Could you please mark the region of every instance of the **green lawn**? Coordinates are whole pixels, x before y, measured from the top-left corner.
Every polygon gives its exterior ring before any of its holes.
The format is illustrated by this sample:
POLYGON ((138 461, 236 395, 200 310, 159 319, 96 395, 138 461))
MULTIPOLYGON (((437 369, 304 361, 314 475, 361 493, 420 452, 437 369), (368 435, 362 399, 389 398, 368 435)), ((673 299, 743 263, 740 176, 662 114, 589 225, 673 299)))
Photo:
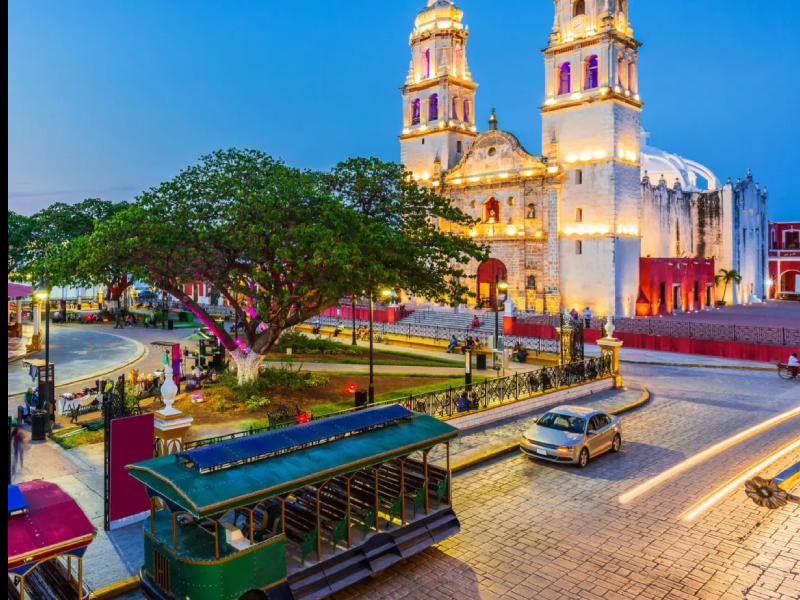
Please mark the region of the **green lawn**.
POLYGON ((86 431, 65 437, 52 437, 53 441, 66 450, 74 449, 78 447, 100 443, 104 441, 104 430, 98 431, 86 431))
MULTIPOLYGON (((381 349, 379 354, 396 356, 398 360, 389 360, 381 359, 375 360, 373 364, 377 366, 430 366, 454 368, 463 367, 463 361, 432 357, 403 352, 385 350, 381 349)), ((362 356, 342 355, 332 355, 324 357, 316 356, 309 364, 317 363, 353 365, 369 365, 368 351, 363 349, 362 356)), ((295 354, 290 358, 295 362, 303 362, 303 354, 295 354)), ((264 362, 284 362, 283 358, 269 358, 264 362)))

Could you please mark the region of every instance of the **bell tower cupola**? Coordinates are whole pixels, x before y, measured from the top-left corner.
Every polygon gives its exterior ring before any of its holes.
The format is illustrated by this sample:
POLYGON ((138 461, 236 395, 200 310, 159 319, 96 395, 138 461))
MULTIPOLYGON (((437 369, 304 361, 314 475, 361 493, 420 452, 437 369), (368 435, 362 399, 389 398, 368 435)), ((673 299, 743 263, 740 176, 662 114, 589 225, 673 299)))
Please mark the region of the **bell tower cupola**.
POLYGON ((403 101, 403 125, 401 137, 401 161, 417 181, 434 183, 434 172, 443 172, 453 167, 467 151, 477 136, 477 129, 474 122, 475 108, 475 93, 478 86, 473 80, 467 61, 467 42, 470 29, 462 23, 463 13, 451 0, 428 0, 427 5, 417 16, 409 40, 411 59, 405 85, 401 89, 403 101))

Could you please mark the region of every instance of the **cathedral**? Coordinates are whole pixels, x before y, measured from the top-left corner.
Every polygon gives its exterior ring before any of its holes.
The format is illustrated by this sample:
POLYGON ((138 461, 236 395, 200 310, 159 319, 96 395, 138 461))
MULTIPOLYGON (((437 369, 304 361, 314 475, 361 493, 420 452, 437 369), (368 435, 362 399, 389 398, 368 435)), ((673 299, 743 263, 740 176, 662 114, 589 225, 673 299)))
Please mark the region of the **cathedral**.
MULTIPOLYGON (((477 84, 470 69, 467 54, 469 29, 453 0, 430 0, 417 17, 410 37, 411 59, 404 88, 401 161, 420 184, 433 187, 479 222, 473 229, 454 233, 471 236, 489 246, 492 258, 485 263, 465 265, 478 305, 491 306, 506 299, 508 307, 537 312, 589 307, 598 315, 633 316, 642 305, 667 306, 662 286, 661 298, 646 298, 640 283, 641 260, 676 259, 685 269, 701 263, 719 269, 737 269, 742 277, 723 300, 737 304, 765 299, 767 270, 767 191, 755 183, 749 171, 744 181, 721 183, 710 170, 695 162, 651 147, 641 122, 644 103, 638 85, 638 51, 641 45, 634 37, 627 0, 555 0, 555 20, 544 53, 545 79, 541 104, 542 146, 539 155, 529 153, 516 136, 501 129, 499 117, 492 109, 488 130, 480 133, 476 121, 477 84), (508 283, 507 295, 496 287, 501 280, 508 283)), ((714 290, 701 294, 695 288, 694 299, 669 301, 669 312, 704 308, 722 296, 714 290)))

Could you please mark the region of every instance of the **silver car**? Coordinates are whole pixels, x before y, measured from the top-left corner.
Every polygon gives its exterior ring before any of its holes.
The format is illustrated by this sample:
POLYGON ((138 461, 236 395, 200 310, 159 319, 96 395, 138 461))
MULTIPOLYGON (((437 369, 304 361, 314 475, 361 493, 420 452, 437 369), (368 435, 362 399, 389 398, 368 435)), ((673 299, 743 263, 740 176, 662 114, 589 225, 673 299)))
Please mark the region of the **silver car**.
POLYGON ((564 406, 552 410, 537 420, 537 424, 525 433, 521 445, 523 452, 533 458, 559 463, 576 464, 582 468, 586 467, 592 459, 606 452, 619 452, 622 446, 622 428, 619 418, 588 408, 573 406, 564 406))

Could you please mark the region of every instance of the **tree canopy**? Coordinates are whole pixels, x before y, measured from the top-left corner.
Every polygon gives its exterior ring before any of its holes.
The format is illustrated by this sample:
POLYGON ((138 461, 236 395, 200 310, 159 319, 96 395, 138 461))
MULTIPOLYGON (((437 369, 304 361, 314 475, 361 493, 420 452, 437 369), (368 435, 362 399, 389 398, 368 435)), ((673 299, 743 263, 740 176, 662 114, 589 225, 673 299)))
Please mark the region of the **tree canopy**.
POLYGON ((19 279, 25 277, 21 274, 24 270, 29 260, 29 246, 28 242, 31 234, 32 222, 30 218, 19 214, 8 209, 8 275, 9 279, 19 279))
POLYGON ((303 322, 338 303, 343 296, 387 286, 454 303, 464 302, 468 289, 459 282, 466 275, 455 265, 486 257, 483 249, 470 239, 438 231, 439 218, 468 227, 473 221, 440 196, 411 182, 401 166, 372 159, 351 159, 328 173, 297 170, 259 151, 227 150, 208 155, 173 179, 141 195, 132 205, 103 225, 87 241, 86 254, 100 256, 121 271, 146 271, 154 285, 176 297, 215 333, 240 367, 240 378, 252 378, 262 355, 277 342, 283 330, 303 322), (237 340, 226 331, 184 289, 184 284, 203 280, 211 284, 234 310, 243 328, 237 340))

